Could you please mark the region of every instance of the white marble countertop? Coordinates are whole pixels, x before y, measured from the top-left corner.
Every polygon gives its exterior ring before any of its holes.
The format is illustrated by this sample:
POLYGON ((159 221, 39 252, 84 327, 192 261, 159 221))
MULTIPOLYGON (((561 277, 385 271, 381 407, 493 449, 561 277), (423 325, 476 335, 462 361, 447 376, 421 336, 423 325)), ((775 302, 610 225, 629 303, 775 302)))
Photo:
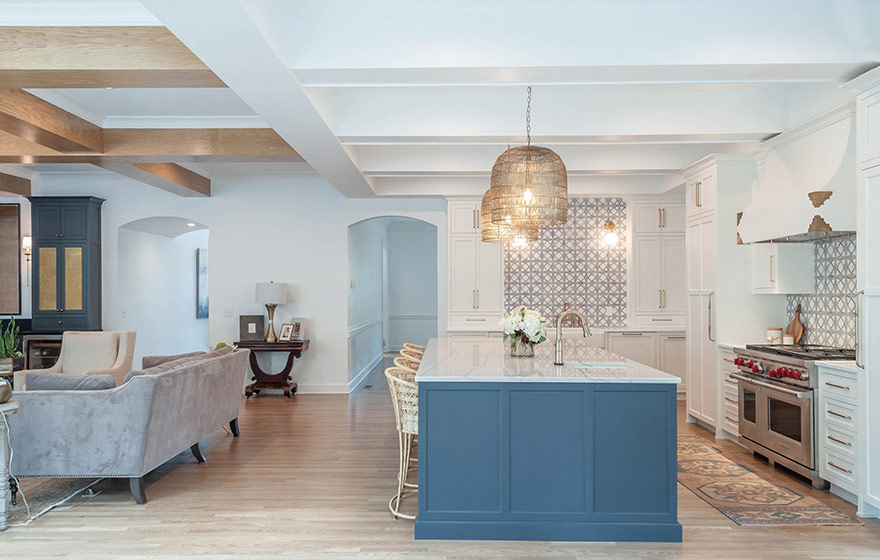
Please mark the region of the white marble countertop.
POLYGON ((856 373, 864 373, 864 369, 860 368, 855 361, 835 360, 823 360, 815 362, 817 366, 827 367, 846 370, 856 373))
POLYGON ((452 338, 436 338, 430 339, 416 376, 416 382, 553 382, 586 383, 656 383, 677 384, 681 382, 680 378, 588 344, 584 339, 566 339, 564 357, 566 364, 560 367, 553 364, 555 352, 554 339, 535 346, 535 357, 510 357, 507 343, 499 339, 457 337, 452 338), (594 364, 598 367, 574 367, 577 362, 594 364))

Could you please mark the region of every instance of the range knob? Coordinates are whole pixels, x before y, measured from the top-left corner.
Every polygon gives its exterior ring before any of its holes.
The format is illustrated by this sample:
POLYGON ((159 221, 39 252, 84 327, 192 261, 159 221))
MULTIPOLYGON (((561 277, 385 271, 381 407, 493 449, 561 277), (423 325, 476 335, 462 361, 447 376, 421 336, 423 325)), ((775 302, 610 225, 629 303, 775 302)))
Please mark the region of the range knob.
POLYGON ((762 367, 759 365, 761 364, 754 364, 751 368, 753 373, 757 374, 762 372, 762 367))
POLYGON ((779 375, 779 370, 777 369, 773 369, 769 371, 768 374, 771 377, 777 377, 778 373, 779 375))
POLYGON ((754 361, 750 360, 749 360, 746 365, 750 368, 754 368, 755 364, 754 361))
POLYGON ((736 359, 735 357, 734 364, 738 366, 739 366, 743 365, 744 361, 743 358, 741 358, 737 357, 736 359))

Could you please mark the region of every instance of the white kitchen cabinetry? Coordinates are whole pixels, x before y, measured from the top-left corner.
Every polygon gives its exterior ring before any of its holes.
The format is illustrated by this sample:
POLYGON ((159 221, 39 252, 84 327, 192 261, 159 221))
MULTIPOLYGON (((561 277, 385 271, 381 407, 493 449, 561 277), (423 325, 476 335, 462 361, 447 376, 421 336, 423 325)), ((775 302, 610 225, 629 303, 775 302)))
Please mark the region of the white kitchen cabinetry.
POLYGON ((686 389, 686 359, 687 355, 686 340, 686 336, 682 333, 671 334, 663 333, 658 333, 658 369, 674 375, 680 377, 682 381, 678 387, 678 393, 684 393, 686 389))
POLYGON ((755 176, 755 163, 751 157, 739 155, 711 155, 682 170, 687 189, 686 274, 687 296, 687 410, 689 421, 698 421, 717 429, 724 415, 722 390, 717 340, 763 340, 767 326, 777 325, 784 317, 786 301, 784 295, 758 295, 753 292, 752 264, 754 248, 747 245, 738 245, 736 236, 737 214, 748 205, 755 176))
POLYGON ((683 233, 685 225, 685 205, 681 203, 647 202, 634 204, 634 234, 647 233, 683 233))
POLYGON ((659 199, 633 203, 634 226, 633 246, 632 309, 635 327, 646 329, 671 326, 684 327, 686 309, 685 272, 684 203, 659 199))
POLYGON ((832 484, 832 491, 855 503, 859 492, 859 459, 862 454, 857 435, 858 427, 861 422, 858 404, 860 377, 864 372, 841 364, 831 364, 825 363, 818 366, 817 447, 819 476, 832 484))
POLYGON ((815 260, 814 245, 810 243, 759 243, 753 245, 753 292, 759 294, 815 294, 815 260))
POLYGON ((738 371, 734 363, 735 355, 734 351, 730 348, 719 346, 718 354, 720 379, 720 404, 719 425, 722 433, 715 432, 722 437, 726 434, 733 439, 737 439, 739 435, 738 422, 739 418, 738 381, 730 376, 738 371))
POLYGON ((448 243, 448 303, 449 309, 448 330, 456 332, 487 332, 499 330, 498 324, 503 313, 503 244, 482 243, 479 227, 479 214, 469 212, 479 210, 480 200, 449 200, 448 215, 450 233, 448 243))
POLYGON ((858 310, 856 346, 858 366, 862 368, 860 389, 857 402, 860 411, 857 433, 857 444, 861 451, 858 460, 859 481, 858 488, 858 514, 867 517, 878 517, 880 513, 880 413, 880 302, 880 221, 877 217, 880 213, 880 70, 874 69, 851 81, 847 86, 857 95, 856 115, 857 161, 859 172, 857 192, 857 260, 858 310))
POLYGON ((657 367, 657 339, 655 333, 645 332, 618 332, 616 333, 609 333, 606 346, 607 350, 611 352, 633 360, 651 367, 657 367))

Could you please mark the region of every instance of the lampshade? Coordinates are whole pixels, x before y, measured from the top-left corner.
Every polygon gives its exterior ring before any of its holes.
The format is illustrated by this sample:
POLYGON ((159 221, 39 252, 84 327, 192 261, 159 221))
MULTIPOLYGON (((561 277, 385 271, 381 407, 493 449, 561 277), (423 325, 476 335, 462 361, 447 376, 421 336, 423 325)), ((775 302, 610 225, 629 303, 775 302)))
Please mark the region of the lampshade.
POLYGON ((520 243, 534 242, 538 240, 538 227, 522 228, 498 224, 494 224, 491 220, 491 204, 489 190, 483 196, 481 204, 480 224, 483 242, 496 243, 502 243, 515 240, 520 243))
POLYGON ((560 157, 550 149, 538 146, 529 145, 510 148, 498 157, 493 167, 489 194, 491 201, 491 221, 496 224, 533 228, 537 227, 564 224, 567 219, 567 174, 565 166, 560 157))
POLYGON ((283 304, 287 303, 287 285, 283 283, 278 283, 270 282, 268 283, 257 283, 256 288, 255 297, 256 303, 263 304, 283 304))

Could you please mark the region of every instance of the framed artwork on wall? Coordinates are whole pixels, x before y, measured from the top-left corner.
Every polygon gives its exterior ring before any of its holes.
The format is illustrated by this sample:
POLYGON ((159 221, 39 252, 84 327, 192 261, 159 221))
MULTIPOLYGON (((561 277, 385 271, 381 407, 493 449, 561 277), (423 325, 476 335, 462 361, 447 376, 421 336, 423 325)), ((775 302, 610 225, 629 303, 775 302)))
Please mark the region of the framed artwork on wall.
POLYGON ((0 204, 0 315, 19 315, 21 311, 21 257, 22 253, 20 223, 20 204, 0 204))
POLYGON ((196 300, 197 304, 196 315, 196 319, 205 319, 209 317, 209 291, 208 268, 208 249, 204 248, 198 248, 196 252, 197 282, 197 289, 196 300))

